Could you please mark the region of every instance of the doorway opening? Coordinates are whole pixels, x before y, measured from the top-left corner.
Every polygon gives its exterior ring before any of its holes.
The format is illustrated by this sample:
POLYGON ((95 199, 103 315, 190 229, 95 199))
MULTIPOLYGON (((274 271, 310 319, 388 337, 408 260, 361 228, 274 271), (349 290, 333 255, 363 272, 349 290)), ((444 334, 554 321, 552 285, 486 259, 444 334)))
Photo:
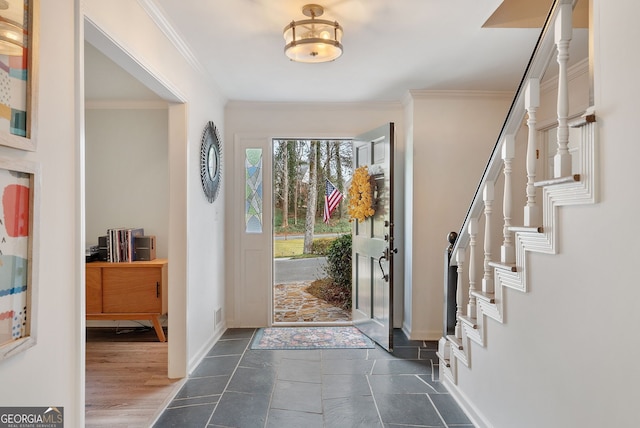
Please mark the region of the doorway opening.
POLYGON ((351 238, 352 228, 347 211, 347 189, 352 176, 353 149, 351 140, 337 139, 274 139, 272 143, 273 157, 273 254, 274 272, 272 297, 273 301, 273 323, 279 325, 312 324, 351 324, 351 238))

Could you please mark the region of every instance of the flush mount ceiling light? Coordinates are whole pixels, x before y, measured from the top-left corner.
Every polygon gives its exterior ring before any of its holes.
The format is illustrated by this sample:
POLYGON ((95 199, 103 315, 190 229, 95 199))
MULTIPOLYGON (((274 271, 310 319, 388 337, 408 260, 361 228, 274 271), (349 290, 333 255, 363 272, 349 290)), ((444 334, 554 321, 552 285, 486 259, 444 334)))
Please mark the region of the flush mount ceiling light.
POLYGON ((22 28, 14 23, 7 20, 3 20, 0 16, 0 55, 19 56, 23 55, 23 32, 22 28))
POLYGON ((316 63, 332 61, 341 56, 343 49, 341 42, 343 32, 342 28, 337 21, 332 21, 321 19, 315 19, 324 13, 323 7, 316 4, 308 4, 302 7, 303 14, 311 18, 298 21, 293 21, 285 27, 283 33, 286 45, 284 49, 285 53, 292 61, 310 63, 316 63))
POLYGON ((7 18, 2 11, 9 9, 9 3, 5 0, 0 0, 0 55, 19 56, 23 55, 23 45, 24 41, 23 32, 21 25, 7 18))

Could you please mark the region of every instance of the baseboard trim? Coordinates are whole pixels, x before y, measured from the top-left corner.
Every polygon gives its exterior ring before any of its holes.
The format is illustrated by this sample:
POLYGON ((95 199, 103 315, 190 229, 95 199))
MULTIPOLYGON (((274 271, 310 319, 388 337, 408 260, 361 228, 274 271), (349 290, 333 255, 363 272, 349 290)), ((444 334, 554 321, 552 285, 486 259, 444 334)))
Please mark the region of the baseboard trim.
POLYGON ((226 330, 226 325, 224 322, 220 327, 214 334, 198 351, 189 361, 187 372, 190 376, 194 370, 195 370, 211 348, 216 344, 226 330))
POLYGON ((415 329, 407 331, 403 325, 403 331, 407 337, 411 340, 438 341, 442 336, 442 331, 438 330, 417 330, 415 329))
POLYGON ((478 428, 492 428, 493 426, 486 418, 461 390, 446 377, 442 377, 440 380, 450 394, 462 409, 474 425, 478 428))

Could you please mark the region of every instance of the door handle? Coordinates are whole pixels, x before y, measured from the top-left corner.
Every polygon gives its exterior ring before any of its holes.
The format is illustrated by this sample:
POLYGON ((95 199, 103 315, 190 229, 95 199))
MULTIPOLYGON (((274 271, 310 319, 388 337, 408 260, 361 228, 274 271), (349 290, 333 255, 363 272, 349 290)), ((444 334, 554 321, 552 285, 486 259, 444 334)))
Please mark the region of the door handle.
POLYGON ((387 282, 389 281, 389 275, 385 273, 384 269, 382 265, 382 260, 384 259, 388 261, 389 259, 390 252, 393 252, 394 254, 398 252, 397 248, 392 250, 390 250, 387 246, 383 252, 383 253, 378 259, 378 261, 379 267, 382 273, 382 279, 384 279, 386 283, 387 282))
POLYGON ((388 256, 389 252, 388 247, 378 259, 378 261, 379 267, 382 273, 382 278, 385 282, 389 282, 389 278, 388 274, 386 274, 382 265, 382 261, 383 259, 388 260, 388 256))

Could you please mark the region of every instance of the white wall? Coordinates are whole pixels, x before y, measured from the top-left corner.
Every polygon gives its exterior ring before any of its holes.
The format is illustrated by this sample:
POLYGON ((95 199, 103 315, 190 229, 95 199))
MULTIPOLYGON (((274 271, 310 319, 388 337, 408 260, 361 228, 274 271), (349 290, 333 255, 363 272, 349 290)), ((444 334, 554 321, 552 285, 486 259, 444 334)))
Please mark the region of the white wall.
MULTIPOLYGON (((232 102, 226 107, 225 124, 226 135, 225 142, 225 181, 236 185, 227 196, 227 201, 229 224, 227 238, 230 253, 229 260, 231 265, 227 271, 228 311, 226 315, 229 326, 269 326, 269 308, 272 284, 271 222, 271 207, 265 205, 264 234, 260 237, 250 237, 253 241, 257 239, 256 250, 251 250, 251 256, 247 256, 239 244, 244 238, 244 164, 238 161, 233 163, 235 149, 233 143, 263 145, 265 156, 271 151, 271 138, 351 138, 389 122, 394 122, 396 126, 396 197, 396 236, 402 236, 404 230, 402 205, 404 182, 403 172, 404 147, 402 107, 400 103, 333 104, 259 103, 232 102), (260 265, 263 271, 257 271, 260 265)), ((403 239, 398 239, 396 243, 400 250, 395 259, 396 302, 402 303, 403 265, 403 239)), ((270 172, 265 171, 265 204, 270 203, 270 172)), ((398 310, 396 324, 400 328, 402 312, 398 310)), ((265 170, 271 166, 265 163, 265 170)), ((243 159, 240 152, 239 160, 243 159)))
MULTIPOLYGON (((119 227, 142 227, 146 235, 156 235, 157 258, 168 258, 169 224, 169 175, 168 152, 168 114, 166 101, 142 102, 143 107, 133 107, 136 102, 97 103, 110 105, 96 108, 90 100, 85 106, 86 194, 85 204, 87 245, 97 245, 98 237, 105 235, 108 228, 119 227)), ((140 324, 136 321, 95 321, 87 321, 88 327, 136 326, 140 324)))
MULTIPOLYGON (((188 108, 176 112, 170 105, 169 124, 169 176, 170 182, 169 243, 169 323, 170 365, 172 358, 172 337, 174 346, 185 349, 186 369, 191 370, 225 328, 223 323, 214 325, 214 312, 224 306, 225 253, 224 248, 224 182, 218 200, 210 205, 202 192, 199 173, 200 139, 206 123, 213 120, 223 137, 223 107, 226 100, 210 81, 179 52, 152 18, 153 10, 143 9, 145 2, 105 2, 98 0, 85 1, 85 13, 89 20, 105 35, 104 39, 113 42, 104 53, 118 63, 122 51, 135 58, 133 69, 138 63, 144 68, 143 83, 153 89, 161 86, 159 95, 166 91, 165 99, 182 100, 188 108), (176 129, 183 122, 185 130, 176 129), (174 290, 183 290, 176 294, 174 290)), ((125 70, 132 65, 124 64, 125 70)), ((91 43, 100 48, 100 43, 91 43)))
POLYGON ((442 335, 443 323, 443 305, 444 251, 448 245, 447 236, 450 231, 458 232, 492 149, 495 143, 512 98, 512 94, 479 92, 411 91, 413 134, 407 138, 412 142, 413 150, 408 152, 412 165, 413 176, 406 179, 411 181, 412 194, 407 196, 407 200, 412 199, 411 212, 407 214, 412 220, 412 231, 407 237, 407 247, 411 254, 412 263, 406 265, 407 277, 411 276, 411 296, 405 296, 405 305, 411 305, 411 309, 406 311, 404 328, 412 339, 436 340, 442 335))
POLYGON ((413 259, 414 221, 414 180, 414 134, 413 130, 414 120, 414 102, 411 95, 407 94, 403 106, 405 145, 404 172, 404 180, 405 184, 404 193, 404 249, 404 270, 403 275, 404 279, 403 312, 403 317, 401 326, 406 335, 410 336, 412 328, 413 312, 412 295, 413 297, 413 259))
POLYGON ((146 235, 156 235, 157 258, 168 258, 169 204, 168 126, 168 115, 166 107, 155 109, 87 109, 85 113, 86 189, 86 239, 88 244, 97 245, 98 237, 105 235, 108 228, 119 227, 143 227, 146 235))
POLYGON ((506 321, 503 326, 490 321, 487 326, 488 343, 486 349, 473 345, 471 370, 459 365, 459 389, 484 416, 488 425, 498 427, 637 426, 637 386, 640 381, 640 342, 635 331, 636 317, 634 303, 640 299, 634 264, 640 256, 640 248, 632 242, 640 203, 635 196, 640 174, 637 165, 640 154, 635 128, 640 87, 637 78, 640 57, 636 51, 627 49, 628 41, 640 39, 640 31, 634 20, 640 11, 640 4, 630 0, 618 2, 594 0, 595 46, 595 107, 599 132, 599 200, 595 205, 561 207, 558 231, 559 255, 529 254, 530 292, 524 294, 510 290, 506 290, 506 321))
POLYGON ((0 362, 0 403, 4 406, 63 406, 66 426, 80 426, 84 409, 81 393, 83 360, 84 356, 80 341, 83 334, 79 309, 83 251, 82 232, 83 225, 79 207, 80 187, 78 180, 79 170, 79 158, 76 115, 75 53, 74 33, 76 25, 73 0, 61 0, 54 2, 40 1, 39 106, 37 150, 29 153, 0 146, 0 156, 37 162, 41 166, 40 245, 33 250, 39 259, 39 292, 37 298, 37 345, 27 351, 0 362))
POLYGON ((213 326, 212 311, 224 304, 224 233, 224 188, 220 199, 213 205, 204 200, 199 181, 199 147, 201 133, 207 121, 212 120, 222 127, 224 97, 198 72, 189 65, 136 2, 117 2, 60 0, 55 2, 40 2, 40 77, 38 94, 39 112, 37 150, 32 154, 0 146, 0 156, 35 161, 41 166, 40 245, 34 249, 39 258, 39 285, 37 323, 37 345, 25 352, 0 362, 0 402, 5 406, 64 406, 66 427, 83 426, 84 416, 84 228, 84 180, 82 120, 82 77, 83 15, 84 11, 103 33, 108 43, 136 58, 135 64, 157 80, 154 88, 166 88, 164 95, 172 94, 172 101, 181 100, 188 104, 188 109, 169 105, 170 129, 170 229, 169 258, 170 294, 177 290, 183 318, 170 326, 170 347, 178 345, 183 351, 183 372, 194 365, 199 357, 223 330, 225 325, 213 326))

